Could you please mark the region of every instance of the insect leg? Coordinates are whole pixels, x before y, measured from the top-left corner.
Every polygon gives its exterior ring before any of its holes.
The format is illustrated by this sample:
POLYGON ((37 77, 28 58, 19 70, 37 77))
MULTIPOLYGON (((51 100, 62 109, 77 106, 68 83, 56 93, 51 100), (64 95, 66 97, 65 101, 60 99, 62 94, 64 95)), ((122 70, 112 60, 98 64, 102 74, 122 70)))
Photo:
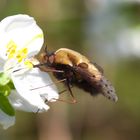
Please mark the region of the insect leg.
MULTIPOLYGON (((73 101, 72 99, 72 101, 63 99, 58 98, 60 99, 53 99, 55 100, 63 102, 72 104, 77 103, 75 101, 77 100, 73 101)), ((67 89, 65 89, 61 91, 60 90, 59 94, 63 94, 65 92, 69 90, 67 89)), ((46 98, 44 102, 47 103, 48 101, 46 98)), ((72 88, 71 86, 70 88, 72 88)))
POLYGON ((75 98, 71 89, 71 87, 68 77, 66 80, 66 84, 69 92, 72 98, 72 103, 76 103, 77 101, 75 98))

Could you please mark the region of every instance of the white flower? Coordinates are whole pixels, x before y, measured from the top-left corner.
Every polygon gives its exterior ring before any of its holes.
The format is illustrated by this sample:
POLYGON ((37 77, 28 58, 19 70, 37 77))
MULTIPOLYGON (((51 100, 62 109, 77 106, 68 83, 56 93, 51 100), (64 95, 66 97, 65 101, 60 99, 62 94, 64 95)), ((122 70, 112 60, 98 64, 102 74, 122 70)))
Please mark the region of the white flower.
MULTIPOLYGON (((44 40, 43 39, 43 34, 42 30, 38 27, 34 19, 31 17, 27 15, 16 15, 14 16, 10 16, 4 19, 0 22, 0 72, 4 73, 8 78, 12 80, 17 91, 13 90, 12 90, 11 94, 7 97, 12 105, 15 109, 31 112, 40 112, 45 111, 49 109, 49 107, 44 101, 46 100, 52 102, 59 98, 56 87, 52 84, 52 86, 44 86, 48 84, 53 83, 48 74, 41 71, 37 68, 32 68, 32 63, 34 63, 31 58, 38 53, 42 46, 44 40), (42 87, 44 88, 39 88, 35 90, 31 90, 38 87, 42 87)), ((14 124, 15 118, 14 116, 9 116, 1 110, 0 111, 0 123, 6 128, 14 124)))

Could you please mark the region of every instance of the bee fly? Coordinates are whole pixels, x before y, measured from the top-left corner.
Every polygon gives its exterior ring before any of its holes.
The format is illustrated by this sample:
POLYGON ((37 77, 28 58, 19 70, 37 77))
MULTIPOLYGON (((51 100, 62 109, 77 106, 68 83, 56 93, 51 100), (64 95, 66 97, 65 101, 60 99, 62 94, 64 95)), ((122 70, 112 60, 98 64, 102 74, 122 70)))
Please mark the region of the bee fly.
POLYGON ((91 94, 91 95, 95 95, 100 93, 109 99, 115 102, 119 99, 118 98, 115 92, 115 90, 113 86, 111 84, 105 77, 103 73, 103 71, 101 67, 95 63, 91 63, 86 57, 76 51, 65 48, 61 48, 56 51, 52 53, 50 53, 46 50, 45 52, 40 55, 40 59, 41 65, 46 66, 41 70, 46 71, 48 71, 48 69, 52 69, 52 71, 55 77, 59 80, 63 80, 63 81, 68 88, 68 90, 69 90, 74 102, 76 101, 72 92, 71 87, 75 86, 82 89, 87 92, 91 94))

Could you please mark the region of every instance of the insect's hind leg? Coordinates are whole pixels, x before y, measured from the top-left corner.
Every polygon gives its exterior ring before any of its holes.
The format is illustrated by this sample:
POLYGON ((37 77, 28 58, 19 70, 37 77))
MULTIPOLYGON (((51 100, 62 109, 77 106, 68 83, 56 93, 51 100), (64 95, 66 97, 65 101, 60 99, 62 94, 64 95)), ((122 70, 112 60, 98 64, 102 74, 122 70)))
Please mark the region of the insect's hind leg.
POLYGON ((70 95, 72 98, 71 104, 72 103, 74 103, 72 104, 77 103, 77 101, 73 94, 73 91, 72 93, 70 82, 68 78, 66 80, 66 85, 70 94, 70 95))
POLYGON ((59 94, 63 94, 64 92, 69 91, 70 95, 72 98, 71 100, 60 99, 60 98, 55 100, 67 103, 72 104, 78 103, 77 102, 77 101, 74 96, 71 89, 72 88, 69 83, 68 81, 67 88, 69 89, 65 89, 59 92, 59 94))

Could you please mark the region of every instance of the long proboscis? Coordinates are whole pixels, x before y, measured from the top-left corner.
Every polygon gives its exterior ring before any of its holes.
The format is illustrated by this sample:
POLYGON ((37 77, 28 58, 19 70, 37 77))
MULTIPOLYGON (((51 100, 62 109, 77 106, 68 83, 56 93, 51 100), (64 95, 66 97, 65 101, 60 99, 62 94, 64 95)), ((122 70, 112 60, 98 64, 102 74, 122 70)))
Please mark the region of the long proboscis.
MULTIPOLYGON (((65 72, 61 70, 57 70, 50 68, 52 67, 47 66, 46 70, 44 71, 49 72, 55 72, 62 73, 65 72)), ((48 63, 39 63, 41 64, 33 65, 34 68, 38 67, 36 68, 38 68, 42 66, 44 66, 48 63)))

